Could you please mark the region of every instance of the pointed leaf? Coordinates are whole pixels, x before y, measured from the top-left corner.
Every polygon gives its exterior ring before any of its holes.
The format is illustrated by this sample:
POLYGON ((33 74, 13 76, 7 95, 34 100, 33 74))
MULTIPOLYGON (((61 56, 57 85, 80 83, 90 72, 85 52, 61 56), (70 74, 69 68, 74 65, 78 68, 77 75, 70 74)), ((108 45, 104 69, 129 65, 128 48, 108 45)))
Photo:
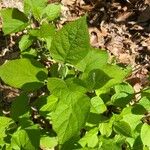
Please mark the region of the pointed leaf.
POLYGON ((121 107, 125 107, 132 99, 133 97, 134 96, 127 93, 121 92, 123 93, 115 93, 111 98, 111 100, 115 106, 121 107))
POLYGON ((59 143, 62 144, 69 140, 71 138, 79 134, 79 130, 80 131, 82 127, 84 127, 88 114, 90 106, 88 97, 84 95, 81 95, 81 93, 73 92, 72 93, 68 92, 67 92, 65 96, 64 95, 62 99, 60 96, 60 101, 58 104, 56 109, 52 115, 52 117, 53 127, 57 134, 58 135, 59 143))
POLYGON ((28 19, 23 12, 22 12, 15 8, 9 8, 1 10, 1 15, 3 19, 3 21, 2 28, 5 35, 8 34, 14 33, 20 31, 21 31, 27 27, 28 25, 28 19))
POLYGON ((150 99, 145 96, 141 98, 138 104, 142 106, 144 108, 146 108, 144 109, 148 112, 150 112, 150 99))
POLYGON ((108 61, 108 53, 105 51, 103 51, 98 49, 90 48, 89 52, 84 59, 79 62, 76 66, 80 71, 85 72, 89 72, 94 69, 98 69, 102 68, 102 66, 106 65, 108 61))
POLYGON ((130 137, 132 136, 131 132, 131 128, 129 124, 128 123, 123 121, 118 121, 120 122, 115 122, 114 124, 114 128, 115 132, 116 132, 120 134, 125 136, 130 137))
POLYGON ((58 145, 58 141, 56 137, 52 137, 49 135, 42 135, 42 137, 40 139, 40 147, 43 149, 48 150, 52 149, 58 145))
POLYGON ((21 149, 26 150, 35 150, 39 149, 40 141, 40 132, 38 128, 36 127, 38 126, 33 125, 35 126, 32 126, 28 128, 18 130, 12 135, 11 144, 12 149, 15 150, 21 149))
POLYGON ((43 10, 46 6, 47 0, 36 0, 38 1, 32 0, 24 0, 24 11, 27 15, 28 16, 32 13, 35 19, 40 20, 42 17, 42 12, 43 10))
POLYGON ((34 29, 30 31, 30 35, 38 38, 45 38, 52 37, 55 33, 55 26, 50 24, 44 23, 43 23, 39 29, 34 29))
POLYGON ((100 149, 101 150, 121 150, 121 145, 118 143, 113 139, 105 138, 101 138, 103 139, 99 139, 102 141, 102 145, 100 149))
POLYGON ((98 143, 98 135, 97 137, 98 132, 98 128, 94 128, 92 129, 86 133, 84 137, 79 140, 79 144, 83 147, 87 146, 86 145, 90 148, 94 148, 98 143))
POLYGON ((91 100, 91 111, 89 111, 95 113, 100 114, 107 110, 107 109, 103 101, 100 97, 96 96, 97 97, 93 97, 91 100))
POLYGON ((130 84, 126 83, 122 83, 115 86, 115 92, 118 93, 122 92, 132 94, 134 93, 134 89, 133 88, 130 84))
POLYGON ((87 90, 86 89, 80 80, 76 78, 72 78, 65 80, 64 80, 57 78, 49 78, 48 81, 48 87, 49 91, 55 95, 56 96, 60 96, 63 91, 77 92, 86 93, 87 90))
POLYGON ((90 47, 89 40, 89 35, 87 26, 86 21, 86 17, 82 17, 82 18, 70 23, 65 26, 59 31, 57 33, 54 38, 53 38, 51 47, 50 52, 52 56, 56 61, 60 61, 65 63, 76 64, 80 61, 87 55, 89 47, 90 47))
POLYGON ((34 38, 28 35, 23 35, 20 41, 19 42, 19 47, 21 51, 23 51, 30 47, 32 44, 34 40, 34 38))
POLYGON ((130 106, 131 107, 125 107, 122 111, 120 115, 121 116, 124 118, 122 120, 126 122, 128 122, 128 125, 129 123, 132 130, 133 132, 137 126, 141 121, 141 117, 142 119, 143 115, 144 114, 140 115, 133 113, 132 109, 134 108, 130 106))
POLYGON ((100 133, 104 136, 109 137, 111 135, 112 131, 112 123, 110 122, 103 122, 105 123, 100 123, 99 127, 100 133))
POLYGON ((53 3, 48 5, 47 6, 43 11, 42 14, 44 15, 42 16, 48 18, 49 21, 52 21, 60 16, 61 10, 61 6, 62 5, 53 3))

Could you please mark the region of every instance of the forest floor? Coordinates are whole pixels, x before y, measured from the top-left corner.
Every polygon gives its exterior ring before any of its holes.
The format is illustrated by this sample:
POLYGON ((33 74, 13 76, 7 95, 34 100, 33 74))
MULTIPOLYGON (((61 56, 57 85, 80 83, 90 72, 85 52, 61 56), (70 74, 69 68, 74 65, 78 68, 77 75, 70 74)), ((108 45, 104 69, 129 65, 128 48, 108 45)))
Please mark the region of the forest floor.
MULTIPOLYGON (((87 14, 91 46, 102 49, 108 51, 112 60, 115 60, 117 64, 126 66, 130 65, 133 69, 132 75, 127 79, 134 88, 135 92, 139 92, 142 88, 147 86, 149 83, 150 59, 150 0, 62 0, 62 12, 58 27, 62 27, 66 23, 78 19, 81 15, 87 14)), ((19 54, 17 42, 19 33, 14 35, 8 36, 4 36, 2 30, 2 25, 0 19, 0 65, 4 63, 6 60, 13 59, 17 58, 19 54)), ((12 88, 5 85, 0 84, 0 97, 8 99, 17 96, 18 90, 12 88)), ((23 6, 21 0, 1 0, 0 4, 0 8, 11 7, 16 7, 23 11, 23 6)), ((48 0, 49 3, 53 2, 57 2, 60 0, 48 0)))

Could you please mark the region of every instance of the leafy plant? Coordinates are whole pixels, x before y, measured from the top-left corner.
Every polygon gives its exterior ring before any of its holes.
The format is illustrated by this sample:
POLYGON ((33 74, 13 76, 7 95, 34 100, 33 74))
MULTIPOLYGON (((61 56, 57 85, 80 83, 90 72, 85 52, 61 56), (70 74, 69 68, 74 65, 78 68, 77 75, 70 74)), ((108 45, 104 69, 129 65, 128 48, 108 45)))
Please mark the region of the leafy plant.
POLYGON ((56 30, 55 24, 60 15, 61 6, 55 3, 51 4, 46 4, 46 0, 40 0, 36 1, 30 0, 24 0, 24 13, 15 8, 2 9, 1 14, 3 21, 3 31, 5 35, 24 30, 28 32, 22 36, 19 42, 20 58, 14 60, 8 61, 0 67, 0 78, 7 84, 15 88, 21 89, 20 95, 12 102, 9 116, 0 116, 0 148, 4 150, 16 150, 20 149, 29 150, 46 149, 55 148, 63 150, 79 149, 84 150, 89 149, 94 150, 98 149, 103 150, 119 150, 123 149, 130 150, 146 150, 150 149, 150 128, 148 119, 149 115, 144 115, 150 111, 150 103, 149 99, 150 89, 141 91, 141 99, 133 105, 129 104, 136 97, 132 86, 124 80, 131 72, 130 67, 122 68, 115 64, 108 63, 108 52, 90 47, 88 29, 85 16, 73 22, 64 25, 62 29, 56 30))

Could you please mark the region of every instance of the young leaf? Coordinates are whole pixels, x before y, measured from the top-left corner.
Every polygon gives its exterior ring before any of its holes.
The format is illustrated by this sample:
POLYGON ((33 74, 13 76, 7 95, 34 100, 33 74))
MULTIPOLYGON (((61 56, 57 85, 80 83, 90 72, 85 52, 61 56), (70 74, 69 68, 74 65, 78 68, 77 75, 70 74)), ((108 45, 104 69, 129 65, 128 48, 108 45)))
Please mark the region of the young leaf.
POLYGON ((144 123, 141 129, 141 133, 140 136, 141 134, 141 139, 143 143, 144 146, 150 147, 150 126, 148 124, 144 123))
POLYGON ((51 45, 51 42, 53 37, 55 33, 55 27, 56 26, 45 23, 43 23, 40 28, 41 29, 34 29, 30 31, 30 35, 37 38, 41 40, 45 40, 47 44, 47 48, 50 49, 51 45))
MULTIPOLYGON (((53 95, 48 96, 47 98, 43 99, 41 98, 42 99, 38 99, 38 101, 44 101, 42 100, 46 101, 44 103, 46 104, 44 104, 40 107, 39 111, 42 116, 47 117, 47 115, 48 115, 53 111, 55 110, 58 102, 58 98, 53 95)), ((42 103, 44 102, 40 102, 42 103)))
POLYGON ((114 122, 114 129, 116 133, 117 131, 117 133, 128 137, 132 137, 131 131, 131 127, 130 126, 127 122, 121 121, 117 122, 114 122))
POLYGON ((37 53, 36 49, 30 48, 27 49, 23 51, 21 51, 21 55, 23 59, 24 58, 32 59, 36 58, 37 54, 37 53))
POLYGON ((47 70, 38 62, 34 60, 30 60, 26 59, 22 58, 24 59, 18 59, 10 61, 5 64, 1 66, 0 67, 0 76, 5 83, 9 85, 17 88, 21 88, 25 90, 33 90, 39 88, 44 85, 43 82, 47 77, 47 70))
POLYGON ((15 8, 9 8, 1 10, 1 15, 3 19, 3 21, 2 28, 5 35, 8 34, 14 33, 20 31, 21 31, 27 27, 28 25, 28 19, 23 12, 22 12, 15 8))
POLYGON ((130 85, 126 83, 122 83, 117 85, 114 87, 116 93, 111 97, 111 100, 115 106, 124 107, 132 100, 134 95, 133 96, 134 92, 133 87, 130 85))
POLYGON ((57 33, 54 38, 53 38, 51 47, 50 52, 52 56, 56 61, 60 61, 65 63, 76 64, 84 58, 87 54, 89 50, 90 45, 89 42, 89 35, 87 26, 86 21, 86 17, 82 17, 82 18, 70 23, 65 26, 59 31, 57 33))
POLYGON ((47 5, 46 9, 45 7, 42 13, 43 17, 49 18, 47 19, 50 21, 52 21, 60 16, 61 10, 61 5, 60 4, 56 4, 55 3, 47 5))
POLYGON ((58 141, 56 137, 52 137, 47 135, 42 135, 40 139, 40 147, 44 150, 44 149, 47 150, 52 149, 56 146, 58 145, 58 141))
POLYGON ((88 53, 84 59, 79 62, 78 63, 76 66, 78 70, 79 70, 86 73, 90 72, 92 70, 96 69, 100 69, 107 64, 108 60, 108 53, 105 51, 100 50, 98 49, 90 48, 88 53))
POLYGON ((79 69, 79 70, 83 72, 82 79, 86 81, 86 85, 91 89, 91 88, 96 89, 96 90, 97 95, 101 95, 99 94, 104 93, 109 90, 109 88, 117 84, 122 82, 125 77, 131 72, 131 69, 124 69, 116 65, 113 65, 107 64, 108 59, 108 55, 106 51, 102 51, 95 49, 91 49, 90 47, 88 55, 75 66, 79 69))
POLYGON ((141 121, 140 121, 143 116, 143 113, 142 115, 134 114, 132 110, 134 108, 130 106, 131 107, 125 107, 121 113, 120 115, 124 118, 122 120, 126 122, 128 122, 128 125, 129 123, 132 130, 133 132, 137 126, 141 121))
POLYGON ((113 88, 115 88, 115 92, 118 93, 125 92, 123 93, 133 94, 134 93, 134 89, 133 88, 130 84, 126 83, 122 83, 117 85, 113 88))
POLYGON ((11 118, 5 117, 0 116, 0 139, 1 139, 7 136, 6 131, 9 127, 9 126, 13 121, 11 118))
POLYGON ((84 137, 79 140, 79 144, 83 147, 87 146, 86 145, 90 148, 94 148, 98 143, 98 135, 97 137, 98 132, 98 128, 96 128, 98 127, 94 128, 87 132, 84 137))
POLYGON ((29 34, 32 36, 39 38, 45 38, 52 37, 55 33, 55 26, 50 24, 44 23, 43 23, 40 28, 41 29, 35 29, 31 30, 29 34))
POLYGON ((32 0, 24 0, 24 11, 27 16, 28 16, 32 13, 35 19, 40 20, 42 17, 42 13, 43 9, 47 6, 46 5, 47 0, 36 0, 38 1, 32 0))
POLYGON ((147 112, 150 112, 150 102, 149 98, 148 98, 145 96, 141 98, 138 104, 142 106, 147 112))
POLYGON ((88 97, 77 92, 73 92, 71 93, 66 91, 66 94, 59 97, 60 99, 60 101, 57 106, 55 111, 53 112, 52 117, 53 127, 57 134, 58 135, 59 143, 62 144, 64 143, 73 137, 79 134, 79 132, 81 129, 85 124, 88 114, 90 106, 88 97))
POLYGON ((110 122, 103 122, 105 123, 100 123, 99 128, 100 133, 104 136, 109 137, 111 135, 112 131, 112 123, 110 122))
POLYGON ((90 112, 100 114, 107 110, 107 109, 103 101, 100 97, 96 96, 97 97, 93 97, 91 100, 91 108, 90 112))
POLYGON ((13 150, 23 149, 24 150, 35 150, 39 149, 40 141, 40 132, 37 126, 35 125, 24 129, 20 129, 15 132, 12 136, 11 142, 11 146, 13 150))
POLYGON ((92 70, 87 74, 86 72, 83 73, 82 80, 85 82, 86 86, 89 90, 90 91, 98 89, 102 87, 110 80, 112 79, 106 74, 104 74, 106 73, 102 71, 104 70, 98 69, 94 69, 92 70))
POLYGON ((121 150, 121 145, 117 143, 114 139, 105 138, 101 138, 100 141, 102 142, 102 146, 101 146, 100 150, 121 150))
POLYGON ((30 47, 32 44, 34 40, 34 38, 28 35, 23 35, 20 41, 19 42, 19 47, 21 51, 23 51, 30 47))
POLYGON ((112 79, 108 81, 104 86, 97 90, 96 91, 97 95, 99 95, 106 92, 111 88, 109 87, 113 87, 113 86, 122 82, 123 82, 123 81, 125 78, 126 77, 131 73, 131 69, 129 68, 125 68, 125 69, 120 67, 116 65, 112 65, 108 64, 104 66, 103 67, 102 69, 104 73, 108 75, 108 76, 112 79))

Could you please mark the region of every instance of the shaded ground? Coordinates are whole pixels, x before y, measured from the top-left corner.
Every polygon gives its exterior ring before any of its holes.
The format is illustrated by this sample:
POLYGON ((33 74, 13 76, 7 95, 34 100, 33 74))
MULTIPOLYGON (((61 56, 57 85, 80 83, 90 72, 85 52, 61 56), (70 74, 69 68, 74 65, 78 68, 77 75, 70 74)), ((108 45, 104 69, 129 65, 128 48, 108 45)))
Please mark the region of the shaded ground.
MULTIPOLYGON (((62 14, 59 22, 57 26, 61 28, 65 23, 74 20, 87 13, 88 17, 89 32, 92 46, 98 48, 107 50, 110 54, 110 58, 115 58, 117 63, 121 65, 131 65, 133 69, 132 75, 127 80, 133 85, 136 92, 140 92, 141 88, 146 87, 149 83, 148 76, 150 68, 150 0, 88 0, 62 0, 62 14)), ((13 35, 4 37, 1 29, 2 26, 0 22, 0 65, 4 63, 7 59, 14 59, 19 56, 19 52, 17 43, 18 39, 18 34, 13 35)), ((21 0, 2 0, 0 7, 16 7, 22 10, 22 5, 21 0)), ((3 93, 3 98, 9 99, 9 93, 12 93, 12 97, 16 96, 16 90, 12 89, 0 84, 0 92, 3 93)), ((57 2, 60 0, 48 0, 49 3, 53 2, 57 2)))

